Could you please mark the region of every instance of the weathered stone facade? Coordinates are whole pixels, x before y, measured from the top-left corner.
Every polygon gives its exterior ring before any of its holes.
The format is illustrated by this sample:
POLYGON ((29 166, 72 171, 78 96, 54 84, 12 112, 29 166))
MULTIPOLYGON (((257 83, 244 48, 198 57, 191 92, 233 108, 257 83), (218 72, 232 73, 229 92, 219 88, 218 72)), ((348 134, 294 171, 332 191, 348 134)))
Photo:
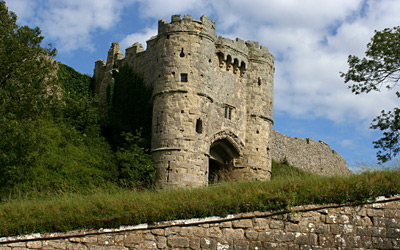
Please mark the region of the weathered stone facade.
POLYGON ((195 20, 189 14, 182 17, 175 15, 170 23, 160 19, 158 26, 158 34, 147 41, 147 48, 144 52, 142 44, 137 43, 126 49, 125 57, 117 43, 113 43, 108 53, 107 61, 97 60, 95 67, 96 91, 104 103, 106 96, 106 89, 112 78, 112 71, 126 63, 142 76, 146 84, 153 88, 153 111, 151 152, 159 173, 159 183, 161 187, 188 186, 201 186, 218 181, 219 172, 229 168, 234 178, 265 180, 270 178, 271 164, 269 137, 273 122, 272 117, 274 59, 266 47, 260 46, 258 42, 226 39, 215 34, 215 23, 206 16, 202 16, 200 20, 195 20))
POLYGON ((400 197, 389 198, 367 204, 355 206, 349 205, 329 205, 296 207, 291 211, 270 212, 241 214, 224 218, 211 218, 183 221, 172 221, 150 226, 146 225, 116 229, 109 229, 85 231, 77 231, 64 233, 40 234, 16 237, 10 237, 0 238, 0 250, 39 249, 94 249, 98 250, 163 249, 214 249, 223 250, 232 249, 236 250, 289 249, 400 249, 400 197))
POLYGON ((284 135, 272 129, 271 138, 271 156, 273 160, 280 161, 287 160, 292 165, 305 171, 317 174, 330 176, 335 175, 345 175, 353 173, 347 168, 346 162, 340 154, 330 148, 330 146, 324 142, 320 141, 318 142, 310 138, 303 139, 296 137, 295 138, 284 135))
MULTIPOLYGON (((202 16, 200 20, 195 20, 189 15, 174 15, 170 23, 160 19, 158 26, 158 34, 147 41, 146 51, 139 42, 126 49, 125 57, 117 43, 113 43, 108 53, 107 61, 98 60, 95 64, 96 91, 102 102, 106 104, 106 88, 112 80, 112 73, 124 64, 128 64, 144 78, 145 83, 153 88, 152 98, 153 108, 151 153, 158 169, 160 187, 201 186, 217 182, 221 173, 229 169, 231 178, 250 180, 269 180, 271 172, 271 149, 280 149, 278 144, 271 145, 271 133, 273 122, 273 88, 274 58, 267 48, 254 41, 232 40, 218 36, 215 32, 215 23, 206 16, 202 16)), ((309 165, 308 172, 325 166, 309 165)), ((317 173, 326 173, 317 169, 317 173)), ((285 156, 289 156, 289 152, 285 152, 285 156)))

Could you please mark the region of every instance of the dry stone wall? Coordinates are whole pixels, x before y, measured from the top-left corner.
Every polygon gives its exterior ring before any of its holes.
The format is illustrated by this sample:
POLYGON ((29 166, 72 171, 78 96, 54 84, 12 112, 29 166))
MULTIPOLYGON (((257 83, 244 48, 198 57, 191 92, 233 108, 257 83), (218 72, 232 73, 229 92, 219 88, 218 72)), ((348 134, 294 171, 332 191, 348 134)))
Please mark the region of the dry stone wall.
POLYGON ((330 147, 327 143, 320 141, 318 142, 310 138, 305 139, 284 135, 272 129, 271 138, 271 151, 272 159, 279 161, 287 160, 292 165, 305 171, 321 175, 325 175, 329 176, 334 175, 345 175, 353 173, 347 168, 346 162, 340 154, 330 148, 330 147))
POLYGON ((0 238, 0 250, 41 249, 94 249, 98 250, 161 249, 243 249, 247 250, 264 249, 400 249, 400 195, 387 199, 383 198, 370 203, 356 206, 350 205, 329 205, 296 207, 291 212, 257 212, 237 215, 224 218, 212 218, 183 221, 173 221, 151 226, 143 225, 118 229, 109 229, 50 234, 0 238))

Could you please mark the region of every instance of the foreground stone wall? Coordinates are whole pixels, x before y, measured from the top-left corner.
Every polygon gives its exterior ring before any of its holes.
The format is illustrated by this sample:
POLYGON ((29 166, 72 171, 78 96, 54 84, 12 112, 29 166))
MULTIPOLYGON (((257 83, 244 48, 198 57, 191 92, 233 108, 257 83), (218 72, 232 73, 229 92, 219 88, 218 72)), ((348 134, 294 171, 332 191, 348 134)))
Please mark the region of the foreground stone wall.
POLYGON ((310 138, 305 139, 284 135, 272 129, 271 138, 271 151, 272 159, 279 161, 286 159, 291 165, 311 173, 330 176, 333 175, 345 175, 353 173, 347 168, 346 162, 340 154, 330 148, 330 147, 327 143, 320 141, 318 142, 310 138))
POLYGON ((110 249, 117 250, 140 249, 296 249, 400 249, 400 195, 387 199, 383 199, 367 204, 355 206, 335 205, 295 207, 291 212, 259 212, 236 215, 225 218, 213 218, 166 222, 152 226, 142 225, 117 229, 84 231, 15 237, 0 238, 0 250, 35 249, 110 249))

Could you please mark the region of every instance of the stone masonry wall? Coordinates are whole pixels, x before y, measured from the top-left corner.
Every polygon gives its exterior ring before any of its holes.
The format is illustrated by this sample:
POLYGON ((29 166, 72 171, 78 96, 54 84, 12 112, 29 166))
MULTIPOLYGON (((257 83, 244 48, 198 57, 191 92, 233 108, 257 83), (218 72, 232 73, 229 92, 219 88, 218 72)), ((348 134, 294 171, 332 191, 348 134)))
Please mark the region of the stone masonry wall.
POLYGON ((351 174, 351 172, 347 167, 346 162, 340 154, 330 148, 330 146, 324 142, 320 141, 318 142, 310 138, 305 139, 284 135, 272 129, 271 138, 271 151, 272 159, 279 161, 286 159, 291 165, 311 173, 330 176, 333 175, 344 175, 351 174))
POLYGON ((400 249, 400 195, 387 199, 383 198, 367 204, 355 206, 349 205, 329 205, 297 207, 288 212, 259 212, 243 214, 221 218, 213 218, 166 222, 151 226, 142 225, 117 229, 109 229, 86 231, 77 231, 65 233, 43 234, 15 237, 8 237, 0 238, 0 250, 39 249, 93 249, 100 250, 107 249, 118 250, 141 249, 279 249, 400 249))

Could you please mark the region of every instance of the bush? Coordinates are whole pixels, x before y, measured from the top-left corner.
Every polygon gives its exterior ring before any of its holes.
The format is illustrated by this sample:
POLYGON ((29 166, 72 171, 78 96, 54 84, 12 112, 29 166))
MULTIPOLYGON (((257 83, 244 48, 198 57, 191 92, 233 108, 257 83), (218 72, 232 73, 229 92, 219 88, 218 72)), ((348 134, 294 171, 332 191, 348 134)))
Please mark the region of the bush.
POLYGON ((140 133, 135 136, 130 133, 124 133, 123 136, 125 139, 124 147, 119 148, 116 153, 116 158, 119 174, 119 182, 121 186, 129 188, 147 188, 151 187, 154 183, 156 178, 156 167, 149 154, 146 154, 145 149, 138 146, 143 139, 140 137, 140 133))

